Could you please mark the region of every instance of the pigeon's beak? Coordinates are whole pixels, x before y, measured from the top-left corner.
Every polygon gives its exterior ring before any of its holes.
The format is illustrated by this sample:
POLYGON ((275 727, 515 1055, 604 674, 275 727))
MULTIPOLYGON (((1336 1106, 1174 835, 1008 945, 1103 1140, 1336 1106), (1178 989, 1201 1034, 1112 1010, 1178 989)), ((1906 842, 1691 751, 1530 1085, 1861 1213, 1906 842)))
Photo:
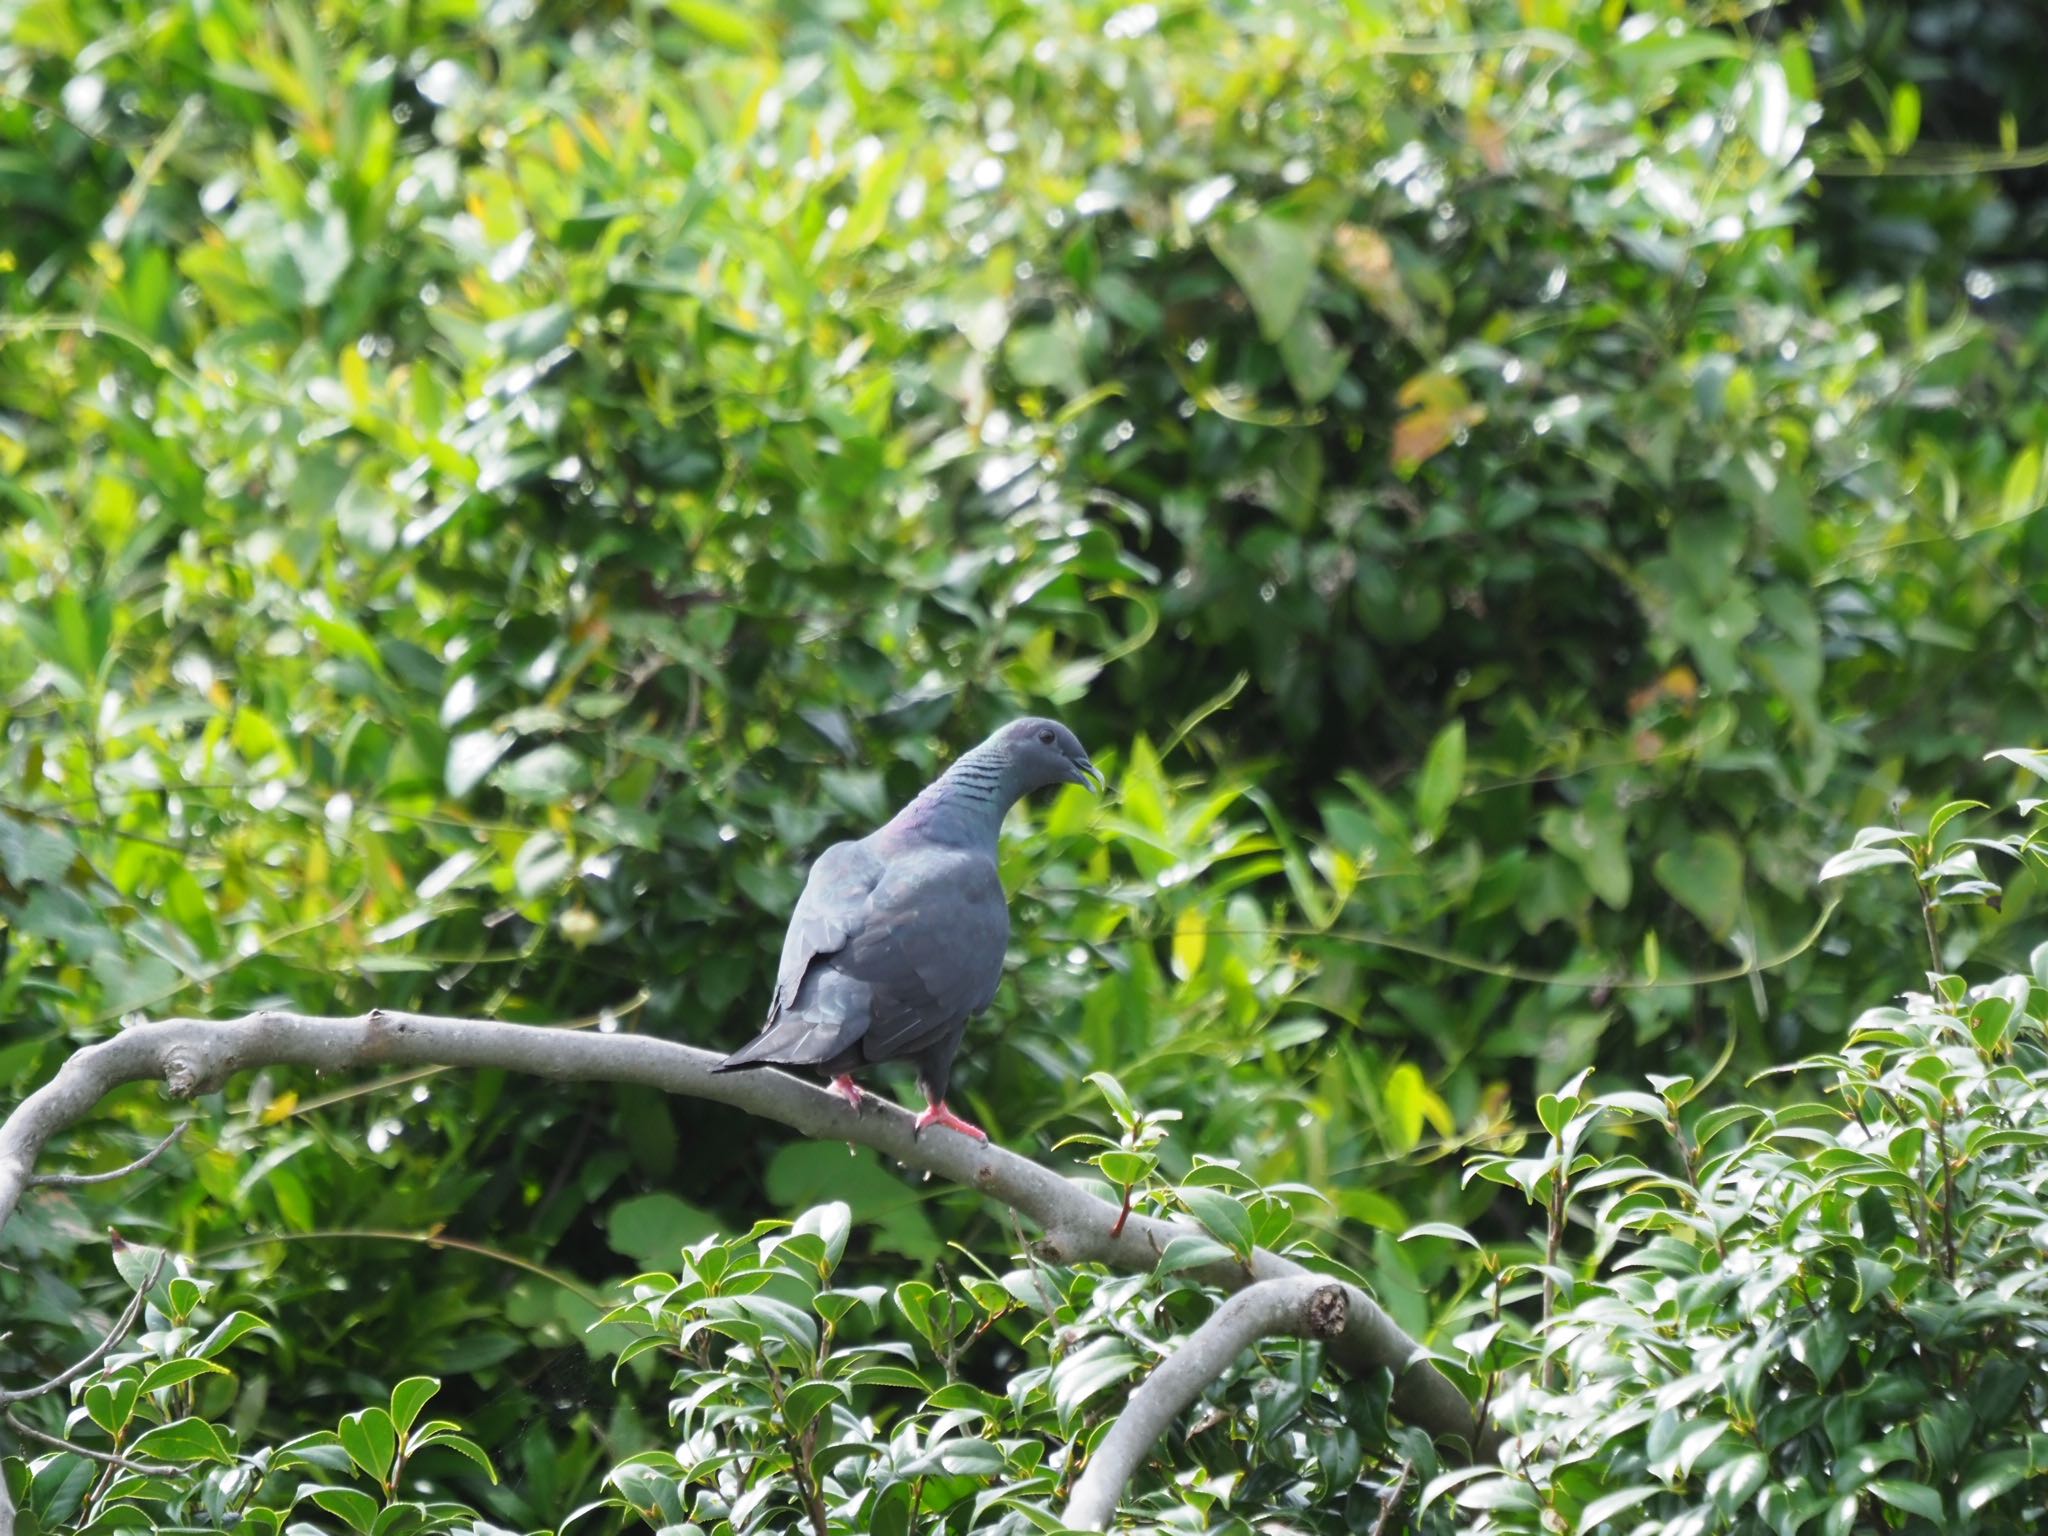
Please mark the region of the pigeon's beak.
POLYGON ((1080 784, 1099 795, 1106 789, 1106 778, 1090 759, 1085 756, 1069 763, 1074 776, 1070 782, 1080 784))

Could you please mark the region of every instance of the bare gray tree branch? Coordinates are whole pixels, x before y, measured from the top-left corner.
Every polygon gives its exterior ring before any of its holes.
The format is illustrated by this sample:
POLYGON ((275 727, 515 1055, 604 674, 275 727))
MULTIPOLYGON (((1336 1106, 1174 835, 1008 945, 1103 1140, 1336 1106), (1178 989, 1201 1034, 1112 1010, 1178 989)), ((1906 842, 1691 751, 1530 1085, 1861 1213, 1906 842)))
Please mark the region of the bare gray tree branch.
POLYGON ((150 1291, 161 1274, 169 1255, 160 1250, 146 1280, 135 1292, 115 1324, 95 1348, 56 1376, 30 1387, 16 1390, 0 1389, 0 1405, 9 1405, 49 1394, 63 1387, 92 1367, 122 1339, 133 1325, 150 1291))
POLYGON ((1258 1281, 1225 1300, 1131 1395, 1120 1415, 1093 1451, 1061 1517, 1067 1527, 1087 1531, 1106 1530, 1128 1482, 1155 1443, 1187 1409, 1253 1345, 1263 1338, 1287 1336, 1332 1340, 1344 1335, 1352 1308, 1366 1298, 1340 1282, 1308 1274, 1258 1281))
MULTIPOLYGON (((32 1182, 36 1161, 51 1138, 83 1119, 110 1090, 131 1081, 159 1079, 173 1098, 185 1100, 220 1087, 236 1072, 272 1064, 338 1071, 396 1064, 496 1068, 560 1079, 630 1082, 725 1104, 784 1124, 809 1137, 863 1144, 907 1167, 944 1177, 1009 1206, 1040 1227, 1035 1255, 1055 1264, 1094 1262, 1135 1273, 1154 1269, 1170 1238, 1196 1230, 1186 1223, 1132 1214, 1116 1237, 1110 1235, 1118 1210, 1044 1165, 941 1129, 914 1136, 909 1113, 871 1097, 858 1112, 824 1089, 780 1073, 713 1074, 714 1053, 644 1035, 610 1034, 377 1010, 358 1017, 338 1019, 271 1010, 229 1020, 178 1018, 142 1023, 79 1051, 0 1123, 0 1229, 32 1182)), ((1364 1294, 1350 1289, 1343 1331, 1331 1340, 1331 1357, 1348 1371, 1390 1370, 1397 1414, 1439 1438, 1487 1450, 1493 1442, 1461 1391, 1429 1362, 1426 1351, 1364 1294)), ((1273 1279, 1327 1282, 1285 1256, 1256 1249, 1247 1264, 1228 1260, 1193 1272, 1202 1281, 1233 1292, 1273 1279)))
POLYGON ((181 1123, 142 1156, 115 1169, 97 1173, 45 1173, 32 1175, 29 1182, 32 1187, 80 1187, 116 1181, 147 1168, 184 1134, 185 1125, 181 1123))
POLYGON ((25 1422, 10 1409, 4 1413, 5 1422, 20 1436, 121 1470, 154 1476, 176 1476, 177 1468, 171 1465, 140 1462, 111 1453, 94 1449, 47 1433, 25 1422))

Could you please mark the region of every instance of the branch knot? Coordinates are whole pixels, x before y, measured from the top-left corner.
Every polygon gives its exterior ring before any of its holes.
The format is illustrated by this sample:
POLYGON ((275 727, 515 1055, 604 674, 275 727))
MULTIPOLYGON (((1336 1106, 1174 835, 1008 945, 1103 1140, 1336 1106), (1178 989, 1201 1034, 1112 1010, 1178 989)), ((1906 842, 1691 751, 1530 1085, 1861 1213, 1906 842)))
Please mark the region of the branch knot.
POLYGON ((1342 1334, 1348 1323, 1350 1306, 1348 1294, 1342 1285, 1332 1284, 1317 1289, 1309 1298, 1305 1311, 1307 1331, 1311 1337, 1320 1340, 1328 1340, 1342 1334))

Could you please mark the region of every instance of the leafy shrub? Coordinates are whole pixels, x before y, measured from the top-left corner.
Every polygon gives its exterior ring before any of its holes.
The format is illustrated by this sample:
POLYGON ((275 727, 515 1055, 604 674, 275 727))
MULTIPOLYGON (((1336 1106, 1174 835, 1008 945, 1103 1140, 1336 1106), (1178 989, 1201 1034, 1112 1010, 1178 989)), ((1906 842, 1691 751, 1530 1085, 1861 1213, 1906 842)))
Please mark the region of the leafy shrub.
MULTIPOLYGON (((1075 1467, 1118 1413, 1123 1393, 1206 1317, 1220 1298, 1185 1274, 1252 1238, 1304 1253, 1284 1203, 1227 1168, 1209 1167, 1175 1194, 1219 1236, 1175 1239, 1157 1273, 1131 1276, 1050 1264, 1020 1252, 1005 1271, 963 1252, 959 1275, 880 1286, 840 1284, 851 1218, 836 1202, 726 1241, 710 1237, 686 1249, 680 1271, 637 1276, 607 1321, 638 1329, 619 1365, 650 1353, 679 1359, 671 1394, 677 1445, 630 1458, 607 1476, 611 1504, 665 1530, 1019 1533, 1053 1528, 1075 1467)), ((1174 1475, 1132 1496, 1148 1517, 1181 1528, 1249 1531, 1240 1508, 1284 1508, 1300 1530, 1339 1532, 1387 1494, 1403 1456, 1434 1460, 1424 1436, 1388 1423, 1386 1379, 1339 1385, 1320 1376, 1321 1346, 1277 1339, 1249 1355, 1212 1390, 1186 1443, 1168 1457, 1174 1475)))
MULTIPOLYGON (((1469 1342, 1515 1440, 1499 1465, 1444 1473, 1428 1491, 1461 1507, 1475 1536, 1552 1532, 1682 1533, 2037 1532, 2048 1517, 2048 1275, 2040 1260, 2048 1223, 2048 944, 2038 946, 2028 968, 1977 982, 1932 970, 1927 990, 1862 1014, 1841 1047, 1779 1070, 1824 1098, 1708 1106, 1691 1078, 1653 1078, 1654 1093, 1589 1094, 1579 1079, 1538 1106, 1550 1138, 1535 1158, 1478 1160, 1474 1173, 1521 1187, 1548 1210, 1553 1235, 1568 1217, 1591 1229, 1584 1263, 1551 1247, 1547 1263, 1502 1267, 1493 1284, 1526 1296, 1532 1281, 1557 1294, 1555 1315, 1534 1334, 1489 1320, 1469 1342), (1587 1150, 1605 1132, 1616 1152, 1587 1150)), ((1907 865, 1931 900, 1980 900, 1997 889, 1974 866, 1978 849, 2048 864, 2048 817, 2030 800, 2031 829, 2004 838, 1963 837, 1968 805, 1947 806, 1924 836, 1875 830, 1834 865, 1840 871, 1907 865)), ((2045 775, 2041 754, 2011 753, 2045 775)))
MULTIPOLYGON (((1704 1071, 1728 1038, 1741 1071, 1815 1049, 1888 989, 1895 906, 1861 886, 1816 931, 1807 877, 1841 831, 1932 785, 1988 795, 1976 747, 2033 728, 2048 645, 2038 196, 1997 175, 1827 177, 1913 151, 1910 101, 1947 134, 1924 34, 1970 34, 2006 79, 2030 57, 1955 5, 1741 8, 1711 0, 1361 0, 1343 7, 954 0, 626 6, 36 0, 10 7, 0 59, 0 494, 0 1094, 19 1095, 135 1012, 407 1006, 741 1039, 807 856, 868 823, 1001 715, 1027 703, 1069 714, 1120 781, 1115 802, 1034 809, 1004 856, 1018 902, 1018 965, 960 1090, 1005 1141, 1049 1145, 1088 1119, 1084 1074, 1109 1066, 1152 1111, 1184 1116, 1157 1169, 1180 1182, 1198 1154, 1330 1193, 1303 1221, 1417 1332, 1474 1280, 1450 1243, 1398 1236, 1432 1218, 1503 1231, 1498 1186, 1443 1178, 1445 1160, 1521 1134, 1512 1110, 1584 1069, 1704 1071)), ((428 1370, 516 1477, 475 1497, 497 1520, 549 1523, 663 1423, 659 1381, 606 1375, 593 1295, 689 1242, 852 1189, 858 1285, 1011 1239, 971 1197, 906 1195, 875 1160, 839 1165, 649 1094, 451 1074, 344 1086, 263 1071, 218 1097, 152 1179, 106 1196, 127 1231, 245 1260, 237 1302, 288 1318, 248 1443, 332 1424, 324 1385, 428 1370)), ((0 1380, 28 1380, 76 1356, 76 1318, 104 1268, 102 1199, 44 1194, 9 1227, 0 1380)), ((2026 875, 1992 908, 1935 907, 1943 969, 1996 962, 2041 905, 2026 875)), ((89 1167, 126 1161, 166 1127, 138 1089, 66 1148, 89 1167)), ((1122 1182, 1154 1167, 1130 1131, 1099 1165, 1122 1182)))
POLYGON ((207 1323, 208 1301, 216 1285, 156 1250, 129 1245, 118 1251, 119 1273, 143 1298, 140 1333, 111 1350, 99 1368, 81 1375, 68 1389, 75 1406, 63 1423, 73 1449, 58 1449, 0 1464, 16 1508, 18 1536, 170 1529, 231 1529, 253 1536, 321 1530, 329 1517, 357 1536, 401 1536, 478 1528, 474 1509, 434 1495, 420 1467, 471 1464, 496 1482, 488 1456, 451 1421, 421 1417, 442 1384, 428 1377, 408 1377, 392 1387, 388 1400, 344 1415, 333 1430, 312 1432, 272 1445, 248 1446, 226 1420, 238 1417, 229 1351, 270 1326, 248 1311, 231 1310, 207 1323))

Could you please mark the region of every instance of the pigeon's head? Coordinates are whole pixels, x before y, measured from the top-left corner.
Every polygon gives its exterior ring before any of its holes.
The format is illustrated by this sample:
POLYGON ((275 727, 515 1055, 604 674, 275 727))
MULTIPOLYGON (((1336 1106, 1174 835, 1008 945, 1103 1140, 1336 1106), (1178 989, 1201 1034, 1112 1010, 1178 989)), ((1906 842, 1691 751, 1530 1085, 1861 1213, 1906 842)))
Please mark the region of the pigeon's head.
POLYGON ((1020 793, 1061 784, 1079 784, 1100 793, 1105 780, 1073 732, 1054 720, 1030 717, 1013 721, 997 733, 994 744, 1000 747, 1007 761, 1010 779, 1020 793))

